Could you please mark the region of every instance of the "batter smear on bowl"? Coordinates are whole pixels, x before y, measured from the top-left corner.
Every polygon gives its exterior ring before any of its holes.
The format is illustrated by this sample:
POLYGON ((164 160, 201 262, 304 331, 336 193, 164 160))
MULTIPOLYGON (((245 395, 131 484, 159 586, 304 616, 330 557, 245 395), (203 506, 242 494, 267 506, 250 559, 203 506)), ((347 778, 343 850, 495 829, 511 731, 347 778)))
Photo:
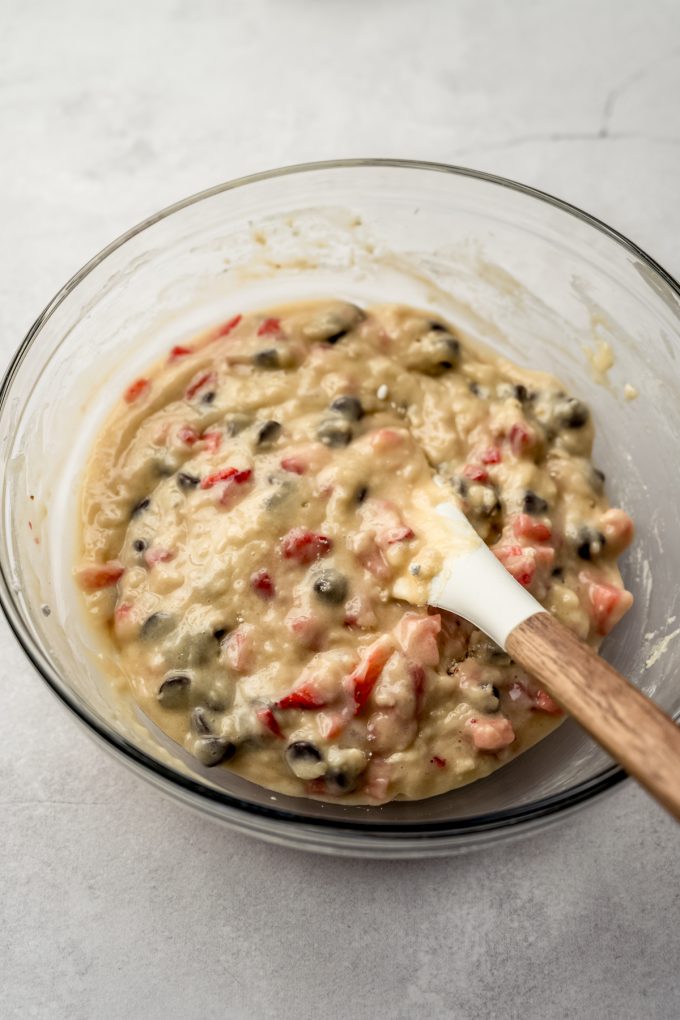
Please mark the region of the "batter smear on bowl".
POLYGON ((146 714, 205 767, 225 765, 254 782, 284 793, 361 803, 429 797, 483 777, 543 737, 564 717, 549 695, 483 634, 452 614, 430 611, 424 599, 443 557, 432 508, 443 500, 436 475, 512 575, 579 636, 596 646, 631 606, 632 596, 624 590, 615 560, 632 539, 633 525, 624 511, 607 506, 603 474, 590 463, 593 431, 589 409, 551 378, 480 351, 449 325, 408 307, 388 305, 364 311, 347 302, 330 300, 238 316, 168 351, 166 358, 128 386, 91 453, 82 494, 83 539, 76 576, 94 620, 107 632, 132 695, 146 714))

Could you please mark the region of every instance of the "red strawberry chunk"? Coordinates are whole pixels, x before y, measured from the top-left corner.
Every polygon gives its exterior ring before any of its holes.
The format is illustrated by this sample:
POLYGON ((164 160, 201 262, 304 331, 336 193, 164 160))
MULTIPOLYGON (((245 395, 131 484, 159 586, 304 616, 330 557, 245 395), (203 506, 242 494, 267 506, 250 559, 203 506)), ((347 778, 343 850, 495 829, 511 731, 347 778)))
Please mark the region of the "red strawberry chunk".
POLYGON ((216 334, 216 338, 226 337, 232 330, 236 328, 242 319, 242 314, 237 314, 217 329, 216 334))
POLYGON ((488 473, 484 468, 476 464, 472 463, 464 466, 461 473, 467 479, 481 483, 487 482, 489 477, 488 473))
POLYGON ((196 429, 189 425, 183 425, 178 431, 178 437, 186 446, 193 446, 201 437, 196 429))
POLYGON ((447 763, 446 759, 441 757, 435 754, 431 759, 431 764, 434 764, 437 768, 441 769, 445 768, 447 763))
POLYGON ((131 404, 135 402, 149 391, 151 385, 149 380, 145 378, 139 378, 128 386, 124 393, 124 398, 127 403, 131 404))
POLYGON ((553 715, 558 715, 562 714, 562 709, 546 691, 542 690, 538 690, 534 696, 534 707, 538 710, 553 715))
POLYGON ((205 449, 209 452, 216 452, 221 445, 223 436, 219 431, 206 431, 201 435, 201 440, 205 445, 205 449))
POLYGON ((288 472, 303 475, 306 471, 306 464, 299 458, 293 456, 282 459, 280 463, 282 469, 288 472))
POLYGON ((437 637, 441 629, 441 614, 428 615, 407 610, 401 618, 394 631, 396 641, 409 661, 425 666, 435 666, 439 661, 439 650, 437 642, 437 637))
POLYGON ((292 559, 301 564, 308 564, 319 558, 328 554, 332 547, 332 541, 327 536, 309 531, 301 527, 297 527, 288 532, 281 540, 281 551, 284 559, 292 559))
POLYGON ((513 532, 519 537, 525 537, 540 542, 547 541, 551 538, 552 534, 551 528, 543 522, 535 520, 529 515, 522 513, 517 516, 513 523, 513 532))
POLYGON ((381 537, 384 544, 389 545, 409 540, 414 537, 414 532, 409 526, 401 526, 396 528, 386 530, 381 537))
POLYGON ((531 585, 534 578, 536 567, 535 550, 517 545, 511 546, 501 546, 493 547, 492 551, 504 566, 521 585, 527 588, 531 585))
POLYGON ((261 324, 257 331, 258 336, 277 334, 281 332, 281 323, 279 318, 266 318, 261 324))
POLYGON ((260 569, 251 575, 250 582, 253 589, 263 600, 271 600, 275 595, 275 587, 274 582, 270 574, 264 569, 260 569))
POLYGON ((167 562, 173 559, 175 554, 171 551, 163 548, 156 548, 152 547, 145 552, 144 559, 149 567, 153 567, 156 563, 163 562, 167 562))
POLYGON ((358 714, 366 704, 379 677, 384 667, 394 650, 393 640, 387 635, 383 635, 367 649, 365 657, 348 678, 347 685, 352 694, 354 705, 354 715, 358 714))
POLYGON ((191 399, 203 388, 216 382, 216 376, 214 372, 210 371, 205 371, 197 374, 193 379, 187 388, 185 395, 186 399, 191 399))
POLYGON ((630 592, 618 588, 603 580, 597 579, 583 571, 579 575, 579 582, 585 587, 590 607, 590 612, 597 634, 606 635, 626 613, 633 603, 633 597, 630 592))
POLYGON ((101 564, 94 564, 83 567, 77 573, 79 584, 84 591, 92 592, 112 586, 117 583, 124 572, 124 565, 117 560, 111 560, 101 564))
POLYGON ((530 427, 523 423, 518 423, 512 424, 508 437, 512 451, 516 456, 520 456, 531 448, 535 441, 535 435, 533 431, 530 427))
POLYGON ((312 710, 324 706, 327 702, 326 698, 315 688, 309 684, 304 684, 285 696, 277 702, 277 707, 283 710, 291 709, 304 710, 312 710))
POLYGON ((220 482, 225 481, 234 477, 239 473, 237 468, 233 467, 227 467, 203 478, 200 485, 201 489, 209 489, 220 482))
POLYGON ((493 717, 472 718, 467 721, 475 748, 482 751, 496 752, 510 745, 515 740, 515 733, 509 720, 500 714, 493 717))
POLYGON ((482 463, 488 465, 497 464, 501 462, 501 453, 498 447, 489 447, 481 454, 480 459, 482 463))
POLYGON ((283 733, 277 720, 271 708, 264 708, 256 712, 257 717, 264 727, 270 731, 274 735, 278 737, 283 737, 283 733))
POLYGON ((172 347, 169 356, 169 362, 173 362, 193 353, 193 350, 189 347, 182 345, 176 345, 172 347))

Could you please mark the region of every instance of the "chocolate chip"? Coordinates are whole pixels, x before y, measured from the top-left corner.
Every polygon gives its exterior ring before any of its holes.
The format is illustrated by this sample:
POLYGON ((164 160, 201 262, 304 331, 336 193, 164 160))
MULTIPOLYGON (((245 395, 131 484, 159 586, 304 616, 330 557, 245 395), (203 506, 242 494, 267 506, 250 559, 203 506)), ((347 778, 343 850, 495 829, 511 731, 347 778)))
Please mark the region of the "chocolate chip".
POLYGON ((345 601, 348 591, 348 585, 346 577, 338 571, 331 569, 327 569, 320 572, 316 577, 313 583, 313 590, 319 600, 330 605, 337 605, 345 601))
POLYGON ((149 497, 145 497, 137 502, 133 507, 130 514, 131 518, 133 518, 144 512, 151 505, 151 501, 149 497))
POLYGON ((362 484, 356 491, 355 496, 355 500, 357 504, 362 504, 365 500, 367 496, 369 491, 368 486, 362 484))
POLYGON ((558 420, 563 427, 573 429, 581 428, 588 422, 590 414, 587 406, 581 401, 574 398, 566 398, 558 405, 557 414, 558 420))
POLYGON ((522 404, 526 403, 529 399, 529 393, 526 387, 522 384, 514 384, 512 388, 513 392, 513 396, 522 404))
POLYGON ((191 682, 190 677, 185 674, 171 674, 164 679, 160 686, 157 695, 158 702, 165 708, 172 709, 183 707, 187 704, 190 690, 191 682))
POLYGON ((523 512, 530 515, 544 514, 548 509, 548 502, 531 490, 527 490, 523 498, 523 512))
POLYGON ((253 362, 256 367, 266 369, 276 369, 280 367, 280 361, 279 352, 273 348, 257 351, 253 358, 253 362))
POLYGON ((213 632, 213 637, 220 643, 223 639, 229 632, 228 628, 224 627, 218 627, 213 632))
POLYGON ((200 478, 192 474, 185 472, 180 472, 177 476, 177 484, 179 488, 186 491, 194 488, 200 483, 200 478))
POLYGON ((265 447, 273 444, 280 434, 282 430, 281 424, 274 420, 269 420, 258 428, 256 435, 256 442, 258 446, 265 447))
POLYGON ((200 763, 206 767, 212 767, 230 760, 236 752, 236 745, 226 739, 216 736, 206 735, 198 738, 194 744, 194 754, 200 763))
POLYGON ((203 395, 200 402, 203 404, 208 405, 212 404, 214 402, 216 395, 215 391, 209 391, 203 395))
POLYGON ((176 621, 173 615, 163 612, 157 612, 149 616, 140 627, 139 637, 143 640, 157 640, 166 635, 176 627, 176 621))
POLYGON ((330 405, 330 409, 346 418, 347 420, 357 422, 364 416, 364 410, 360 400, 356 397, 344 395, 334 399, 330 405))
POLYGON ((351 441, 353 437, 353 431, 350 424, 346 421, 340 420, 330 420, 322 422, 317 430, 317 438, 328 447, 333 448, 340 448, 348 445, 351 441))
POLYGON ((144 552, 147 548, 147 542, 142 539, 135 539, 132 544, 134 551, 140 553, 144 552))
POLYGON ((430 331, 412 345, 407 362, 409 368, 431 376, 437 376, 458 367, 460 362, 461 346, 458 339, 445 332, 435 331, 430 331))
POLYGON ((202 706, 198 706, 191 712, 191 728, 196 734, 201 735, 213 734, 213 729, 207 710, 202 706))
POLYGON ((576 551, 578 556, 582 559, 588 561, 595 558, 601 554, 606 543, 605 536, 600 532, 595 529, 584 527, 578 530, 576 538, 576 551))
POLYGON ((302 740, 291 743, 286 750, 286 757, 289 762, 295 762, 316 763, 321 762, 322 756, 320 752, 312 742, 302 740))

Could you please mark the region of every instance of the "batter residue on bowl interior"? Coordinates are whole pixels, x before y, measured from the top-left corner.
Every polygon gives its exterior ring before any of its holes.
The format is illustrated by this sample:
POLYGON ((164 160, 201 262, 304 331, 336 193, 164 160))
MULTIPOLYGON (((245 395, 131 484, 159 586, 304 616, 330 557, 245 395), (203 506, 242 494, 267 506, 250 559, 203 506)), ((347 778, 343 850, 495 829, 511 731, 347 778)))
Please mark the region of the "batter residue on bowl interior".
POLYGON ((507 569, 565 624, 596 646, 633 601, 623 588, 615 559, 632 537, 632 523, 622 510, 608 508, 602 473, 591 464, 592 422, 588 408, 548 376, 481 353, 449 324, 407 307, 387 306, 364 310, 343 301, 310 302, 236 317, 177 347, 127 388, 94 446, 82 489, 82 557, 75 571, 90 612, 116 649, 120 669, 141 709, 205 767, 225 765, 256 783, 284 793, 363 803, 431 796, 483 777, 544 736, 560 722, 563 714, 550 697, 483 634, 453 615, 427 609, 427 586, 442 562, 442 544, 432 510, 443 499, 436 475, 507 569))

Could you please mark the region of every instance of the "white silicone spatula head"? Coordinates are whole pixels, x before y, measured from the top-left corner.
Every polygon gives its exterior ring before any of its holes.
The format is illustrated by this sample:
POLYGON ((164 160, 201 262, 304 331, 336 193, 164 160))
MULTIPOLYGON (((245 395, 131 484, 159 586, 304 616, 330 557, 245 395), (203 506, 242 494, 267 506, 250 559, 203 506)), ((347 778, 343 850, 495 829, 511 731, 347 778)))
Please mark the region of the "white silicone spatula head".
POLYGON ((477 534, 465 516, 455 505, 445 502, 436 507, 437 514, 444 518, 450 531, 451 544, 442 568, 430 584, 429 604, 455 613, 473 623, 503 648, 511 631, 530 616, 543 611, 542 606, 512 577, 477 534))
POLYGON ((539 680, 542 686, 675 817, 680 821, 680 729, 653 703, 549 613, 510 575, 472 528, 462 512, 450 502, 437 505, 436 513, 446 521, 450 542, 443 567, 430 584, 429 603, 452 612, 475 624, 510 654, 513 659, 539 680))

